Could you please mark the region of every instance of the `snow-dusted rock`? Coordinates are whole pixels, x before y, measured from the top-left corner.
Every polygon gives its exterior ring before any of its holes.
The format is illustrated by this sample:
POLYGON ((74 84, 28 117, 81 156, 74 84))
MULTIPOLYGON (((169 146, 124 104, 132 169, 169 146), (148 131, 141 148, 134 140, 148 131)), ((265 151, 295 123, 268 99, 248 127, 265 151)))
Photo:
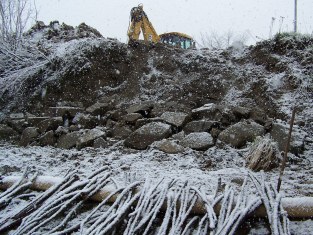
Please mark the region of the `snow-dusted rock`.
POLYGON ((85 130, 82 135, 78 138, 76 145, 77 148, 80 149, 84 147, 92 146, 95 139, 106 136, 106 133, 103 131, 96 128, 89 130, 85 130))
POLYGON ((142 115, 139 113, 130 113, 128 114, 123 116, 123 120, 128 124, 135 124, 138 119, 142 118, 142 115))
POLYGON ((177 141, 165 139, 157 142, 155 142, 155 147, 159 150, 165 152, 165 153, 174 154, 180 153, 184 151, 184 147, 176 143, 177 141))
POLYGON ((186 134, 189 134, 195 132, 207 132, 211 127, 214 123, 213 121, 203 120, 197 120, 199 121, 194 121, 187 123, 185 127, 183 129, 186 134))
MULTIPOLYGON (((280 150, 281 151, 285 151, 289 130, 289 125, 279 120, 277 120, 272 126, 270 133, 274 141, 276 141, 280 150)), ((306 132, 302 131, 301 130, 298 126, 294 126, 293 128, 290 145, 289 151, 292 153, 297 154, 303 153, 304 149, 304 145, 305 139, 308 135, 306 132)))
POLYGON ((11 113, 9 116, 9 118, 13 120, 20 119, 24 119, 25 118, 24 113, 11 113))
POLYGON ((41 136, 38 140, 41 146, 54 146, 56 142, 56 138, 54 133, 55 132, 51 130, 51 131, 46 132, 43 136, 41 136))
POLYGON ((152 108, 153 110, 153 104, 149 103, 144 103, 140 104, 136 104, 129 107, 126 111, 128 114, 131 113, 139 113, 143 115, 145 117, 149 116, 149 113, 150 115, 152 108))
POLYGON ((165 122, 176 127, 181 127, 187 122, 189 115, 185 113, 181 112, 166 112, 161 115, 161 119, 165 120, 163 121, 165 122))
POLYGON ((29 123, 24 119, 11 119, 7 121, 7 124, 16 131, 20 133, 22 133, 23 132, 25 128, 30 127, 29 123))
POLYGON ((81 136, 81 132, 79 131, 75 131, 77 132, 73 132, 60 136, 60 137, 57 142, 57 146, 58 148, 69 149, 75 147, 78 140, 81 136))
POLYGON ((209 133, 205 132, 194 132, 196 133, 191 133, 184 138, 180 143, 182 146, 191 148, 197 150, 206 150, 211 147, 214 146, 213 138, 212 137, 209 133))
POLYGON ((125 126, 115 125, 112 131, 112 137, 119 139, 126 139, 133 131, 127 126, 125 126))
POLYGON ((163 122, 163 119, 162 119, 158 117, 154 118, 145 118, 139 119, 136 121, 135 128, 137 129, 149 123, 156 122, 163 122))
POLYGON ((27 117, 27 119, 26 119, 28 124, 31 126, 38 126, 38 124, 45 120, 49 119, 51 118, 46 116, 44 117, 27 117))
POLYGON ((238 106, 234 107, 232 109, 233 114, 239 119, 239 120, 243 118, 245 119, 249 118, 250 112, 251 110, 249 108, 238 106))
POLYGON ((87 112, 95 116, 101 115, 100 116, 106 115, 105 114, 106 112, 110 110, 110 108, 109 104, 105 103, 96 103, 86 109, 87 112))
POLYGON ((108 145, 107 141, 102 137, 98 137, 100 138, 95 139, 93 145, 94 148, 106 148, 108 145))
POLYGON ((260 125, 252 121, 242 121, 231 126, 226 129, 219 134, 218 139, 223 142, 229 144, 234 147, 238 148, 242 147, 248 142, 252 142, 257 136, 261 136, 265 134, 265 130, 264 130, 263 126, 260 125))
POLYGON ((192 117, 197 120, 201 119, 216 120, 216 117, 219 113, 219 109, 218 111, 217 105, 213 104, 206 104, 203 106, 192 110, 192 117))
POLYGON ((126 139, 124 143, 126 147, 128 147, 136 149, 145 149, 151 144, 155 141, 161 140, 168 137, 172 134, 171 127, 170 125, 163 123, 158 122, 154 122, 145 125, 138 129, 134 132, 126 139))
POLYGON ((28 145, 36 139, 39 135, 39 133, 38 128, 33 127, 29 127, 27 128, 23 131, 20 142, 21 147, 22 146, 26 146, 28 145))
POLYGON ((97 117, 87 114, 79 113, 73 118, 72 123, 76 124, 79 128, 84 129, 92 129, 99 125, 101 120, 100 121, 97 117))

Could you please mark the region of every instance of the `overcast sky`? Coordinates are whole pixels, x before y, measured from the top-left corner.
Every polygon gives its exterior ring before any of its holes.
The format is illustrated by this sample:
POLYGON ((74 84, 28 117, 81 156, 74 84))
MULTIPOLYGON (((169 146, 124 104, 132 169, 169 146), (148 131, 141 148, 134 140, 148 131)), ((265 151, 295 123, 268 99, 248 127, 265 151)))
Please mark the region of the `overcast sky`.
MULTIPOLYGON (((132 7, 136 6, 140 3, 143 3, 144 9, 158 34, 175 31, 185 33, 192 36, 200 42, 201 34, 216 32, 221 35, 231 30, 237 34, 247 33, 249 36, 249 42, 252 43, 258 38, 265 39, 269 37, 273 16, 274 18, 272 32, 285 31, 293 31, 294 7, 294 0, 165 0, 144 0, 140 1, 128 0, 36 0, 36 4, 39 11, 38 20, 42 20, 47 24, 53 20, 59 20, 73 26, 76 26, 83 22, 95 28, 101 32, 104 37, 109 37, 116 38, 123 42, 127 41, 127 30, 129 23, 129 14, 132 7)), ((298 0, 298 26, 299 32, 313 34, 313 0, 298 0)))

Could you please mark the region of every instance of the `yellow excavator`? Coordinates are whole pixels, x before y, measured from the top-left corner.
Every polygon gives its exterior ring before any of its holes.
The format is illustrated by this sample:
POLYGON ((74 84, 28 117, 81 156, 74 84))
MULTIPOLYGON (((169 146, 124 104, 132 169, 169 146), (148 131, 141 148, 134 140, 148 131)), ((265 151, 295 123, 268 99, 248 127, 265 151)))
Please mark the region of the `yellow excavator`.
POLYGON ((191 48, 195 48, 195 42, 191 36, 182 33, 176 32, 165 33, 160 35, 157 34, 152 24, 149 20, 146 14, 143 10, 143 5, 139 3, 138 7, 133 7, 130 14, 131 20, 128 30, 129 43, 135 40, 139 40, 140 34, 142 30, 144 41, 151 42, 161 42, 167 44, 185 49, 191 48))

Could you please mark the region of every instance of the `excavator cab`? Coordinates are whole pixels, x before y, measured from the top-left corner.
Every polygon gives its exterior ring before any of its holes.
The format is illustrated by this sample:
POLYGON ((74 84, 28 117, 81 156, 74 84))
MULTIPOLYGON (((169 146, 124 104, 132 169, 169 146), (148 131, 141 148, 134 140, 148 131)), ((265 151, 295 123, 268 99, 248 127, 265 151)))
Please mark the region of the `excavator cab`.
POLYGON ((160 41, 163 43, 178 47, 182 48, 183 49, 195 48, 195 43, 193 39, 188 35, 182 33, 174 32, 169 32, 171 33, 166 33, 159 35, 160 37, 160 41))

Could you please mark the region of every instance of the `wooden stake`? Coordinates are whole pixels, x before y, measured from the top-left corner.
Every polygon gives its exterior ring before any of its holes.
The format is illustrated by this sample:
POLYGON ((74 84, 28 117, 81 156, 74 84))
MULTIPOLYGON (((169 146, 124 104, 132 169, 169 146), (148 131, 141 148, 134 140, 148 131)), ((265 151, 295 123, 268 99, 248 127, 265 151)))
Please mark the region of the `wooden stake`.
POLYGON ((284 155, 281 167, 278 181, 277 188, 278 193, 280 190, 282 179, 284 172, 285 167, 286 167, 287 158, 288 150, 289 152, 291 138, 292 130, 294 122, 296 110, 296 107, 294 107, 292 112, 292 116, 291 118, 289 132, 287 141, 286 146, 284 153, 284 155))

